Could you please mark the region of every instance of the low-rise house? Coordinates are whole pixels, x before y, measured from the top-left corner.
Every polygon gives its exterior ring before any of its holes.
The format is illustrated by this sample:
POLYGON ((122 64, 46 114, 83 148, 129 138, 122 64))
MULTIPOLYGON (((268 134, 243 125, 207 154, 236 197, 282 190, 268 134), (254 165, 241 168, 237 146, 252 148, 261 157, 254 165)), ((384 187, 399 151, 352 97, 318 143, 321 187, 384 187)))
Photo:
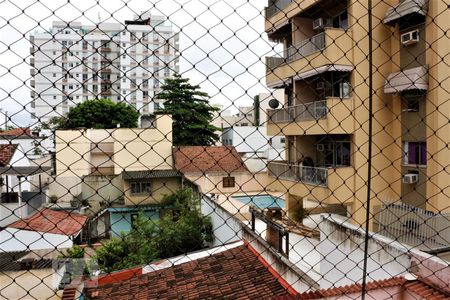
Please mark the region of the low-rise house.
POLYGON ((21 218, 25 218, 35 211, 40 208, 44 199, 42 191, 39 189, 33 192, 31 190, 33 186, 30 179, 36 174, 43 172, 49 168, 32 165, 29 160, 20 144, 0 144, 0 228, 21 218))
POLYGON ((1 295, 2 299, 60 299, 60 295, 57 293, 59 284, 62 278, 63 273, 57 262, 60 251, 56 250, 37 251, 32 251, 0 252, 0 277, 1 295))
POLYGON ((175 164, 175 168, 183 174, 186 178, 200 187, 202 193, 227 194, 241 192, 260 191, 264 189, 265 177, 258 177, 251 173, 234 147, 228 146, 184 146, 174 148, 173 153, 175 164))
POLYGON ((50 141, 41 136, 36 132, 32 132, 30 128, 16 128, 8 130, 0 131, 0 145, 13 144, 19 144, 23 150, 24 155, 31 159, 38 157, 44 154, 48 153, 48 146, 50 145, 50 141))
POLYGON ((83 193, 89 194, 89 190, 94 191, 88 200, 109 201, 114 201, 117 195, 121 195, 124 189, 121 179, 114 180, 125 171, 173 170, 172 147, 172 118, 168 115, 157 115, 153 128, 82 129, 78 130, 56 130, 56 176, 54 182, 49 185, 49 196, 55 196, 59 202, 69 202, 83 193), (91 186, 81 184, 87 181, 92 182, 91 186), (104 188, 99 191, 98 187, 106 187, 111 183, 111 188, 104 188), (93 175, 95 180, 89 180, 93 175), (83 188, 89 189, 83 192, 83 188))
POLYGON ((0 231, 0 252, 24 251, 46 249, 57 249, 70 248, 81 239, 82 231, 87 221, 87 217, 82 215, 65 211, 60 211, 44 208, 27 218, 21 219, 8 225, 0 231))

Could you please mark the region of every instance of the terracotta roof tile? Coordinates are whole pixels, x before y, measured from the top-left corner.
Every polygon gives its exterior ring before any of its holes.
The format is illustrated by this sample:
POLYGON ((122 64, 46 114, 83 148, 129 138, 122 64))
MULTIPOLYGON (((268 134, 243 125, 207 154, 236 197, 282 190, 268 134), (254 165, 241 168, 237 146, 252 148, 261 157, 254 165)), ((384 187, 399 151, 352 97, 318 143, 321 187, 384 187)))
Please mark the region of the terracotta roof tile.
MULTIPOLYGON (((369 282, 366 284, 366 291, 389 288, 392 287, 403 287, 405 292, 415 295, 414 299, 434 300, 443 299, 450 299, 450 295, 444 291, 427 283, 421 279, 409 281, 402 277, 395 277, 393 278, 369 282)), ((289 295, 284 295, 279 297, 275 297, 276 300, 288 300, 299 299, 303 300, 312 299, 321 299, 329 297, 337 297, 362 292, 362 288, 361 284, 353 284, 344 286, 307 292, 295 296, 289 295)))
POLYGON ((18 146, 17 144, 7 144, 3 145, 0 145, 0 166, 2 167, 7 166, 10 162, 18 146))
POLYGON ((244 163, 234 147, 220 146, 212 146, 208 147, 200 146, 186 146, 174 148, 173 152, 174 156, 176 169, 185 174, 188 173, 222 173, 243 172, 248 171, 244 163))
POLYGON ((7 227, 19 229, 36 231, 46 233, 50 233, 61 234, 69 236, 76 236, 80 232, 87 220, 87 216, 65 211, 59 211, 48 209, 44 209, 37 212, 28 218, 19 220, 8 225, 7 227))
POLYGON ((32 136, 30 128, 16 128, 12 129, 3 131, 0 132, 0 137, 14 137, 25 136, 32 137, 32 136))
POLYGON ((176 298, 189 299, 271 299, 275 296, 286 295, 288 292, 259 259, 245 244, 231 249, 189 262, 141 275, 136 275, 131 278, 116 282, 97 286, 85 283, 85 294, 87 299, 127 299, 131 295, 137 299, 172 299, 176 298))

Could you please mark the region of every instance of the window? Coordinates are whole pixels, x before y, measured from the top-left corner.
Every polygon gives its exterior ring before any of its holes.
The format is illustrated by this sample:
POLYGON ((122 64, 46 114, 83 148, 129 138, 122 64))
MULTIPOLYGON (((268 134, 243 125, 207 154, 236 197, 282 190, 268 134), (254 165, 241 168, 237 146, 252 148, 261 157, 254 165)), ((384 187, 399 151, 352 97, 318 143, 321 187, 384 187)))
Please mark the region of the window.
POLYGON ((426 165, 426 142, 404 142, 403 145, 403 152, 404 158, 403 160, 404 164, 415 165, 426 165))
POLYGON ((53 96, 53 99, 56 100, 57 98, 57 96, 53 96))
POLYGON ((131 194, 146 194, 151 195, 151 182, 145 181, 140 181, 138 182, 131 182, 130 187, 131 185, 131 194))
POLYGON ((223 188, 230 188, 235 187, 235 177, 223 177, 223 188))
POLYGON ((323 152, 324 158, 324 167, 348 166, 352 165, 351 164, 351 141, 331 141, 323 144, 321 148, 320 152, 323 152))
POLYGON ((2 193, 1 195, 0 202, 3 203, 17 203, 18 201, 18 194, 16 193, 2 193))

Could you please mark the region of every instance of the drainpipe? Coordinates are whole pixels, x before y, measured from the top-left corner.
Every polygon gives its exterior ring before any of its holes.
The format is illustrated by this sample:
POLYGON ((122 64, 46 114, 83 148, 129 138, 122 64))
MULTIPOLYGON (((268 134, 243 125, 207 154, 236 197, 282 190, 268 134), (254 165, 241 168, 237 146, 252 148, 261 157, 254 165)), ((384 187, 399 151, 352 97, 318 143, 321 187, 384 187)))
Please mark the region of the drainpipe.
POLYGON ((21 218, 23 217, 22 212, 22 185, 21 187, 22 176, 17 176, 18 182, 18 190, 19 188, 18 195, 18 199, 19 217, 21 218))

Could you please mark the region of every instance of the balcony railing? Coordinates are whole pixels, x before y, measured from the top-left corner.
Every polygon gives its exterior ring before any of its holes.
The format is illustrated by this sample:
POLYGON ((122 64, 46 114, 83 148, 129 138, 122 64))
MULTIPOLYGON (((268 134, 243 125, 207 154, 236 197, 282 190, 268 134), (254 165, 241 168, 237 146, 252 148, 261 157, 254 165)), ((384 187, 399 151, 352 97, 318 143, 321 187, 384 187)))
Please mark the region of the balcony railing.
POLYGON ((292 0, 277 0, 265 9, 266 14, 265 16, 267 19, 272 17, 273 16, 277 13, 281 11, 294 1, 292 0))
POLYGON ((316 52, 322 51, 326 47, 325 36, 325 32, 323 32, 303 41, 296 45, 291 46, 286 50, 276 56, 272 57, 266 57, 266 72, 273 70, 282 64, 303 58, 316 52))
POLYGON ((314 167, 275 162, 272 162, 268 164, 269 175, 278 179, 283 179, 293 181, 298 181, 309 184, 323 186, 328 186, 328 168, 314 167))
POLYGON ((323 101, 317 101, 284 108, 271 110, 268 111, 269 118, 269 122, 276 123, 296 122, 305 121, 317 120, 321 119, 326 118, 328 112, 327 101, 325 100, 323 101))

